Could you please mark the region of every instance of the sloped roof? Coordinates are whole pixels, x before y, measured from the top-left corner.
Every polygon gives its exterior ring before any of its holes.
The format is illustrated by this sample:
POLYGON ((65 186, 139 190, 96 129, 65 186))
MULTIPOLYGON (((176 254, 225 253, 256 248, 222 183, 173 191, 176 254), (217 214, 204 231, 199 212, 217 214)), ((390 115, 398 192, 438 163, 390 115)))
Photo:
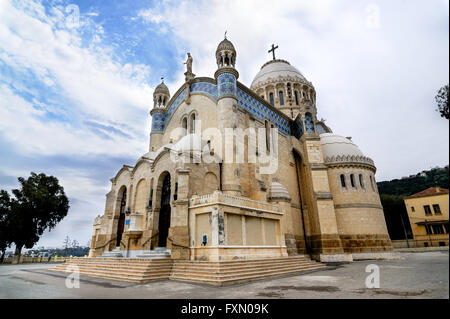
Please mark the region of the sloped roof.
POLYGON ((428 196, 435 195, 445 194, 449 194, 449 190, 444 188, 438 187, 431 187, 422 191, 405 198, 412 198, 428 196))

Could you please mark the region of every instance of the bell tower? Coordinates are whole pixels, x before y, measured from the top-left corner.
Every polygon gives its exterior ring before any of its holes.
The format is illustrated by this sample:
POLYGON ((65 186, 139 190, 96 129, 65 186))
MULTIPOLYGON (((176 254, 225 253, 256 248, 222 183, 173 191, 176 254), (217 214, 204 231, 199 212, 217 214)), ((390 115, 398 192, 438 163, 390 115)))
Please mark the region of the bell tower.
POLYGON ((162 82, 155 88, 153 95, 154 106, 150 113, 152 117, 152 124, 150 136, 150 140, 149 151, 155 151, 161 146, 161 142, 163 133, 164 124, 166 116, 166 107, 170 99, 170 93, 168 87, 164 83, 164 78, 160 78, 162 82))
POLYGON ((237 101, 237 81, 239 74, 235 67, 237 54, 233 44, 226 38, 226 32, 225 37, 219 44, 216 51, 216 62, 218 68, 214 75, 217 82, 218 95, 218 99, 217 103, 219 116, 219 129, 222 135, 222 192, 234 195, 241 195, 241 190, 239 172, 240 168, 235 159, 235 148, 233 140, 234 132, 238 124, 237 101))

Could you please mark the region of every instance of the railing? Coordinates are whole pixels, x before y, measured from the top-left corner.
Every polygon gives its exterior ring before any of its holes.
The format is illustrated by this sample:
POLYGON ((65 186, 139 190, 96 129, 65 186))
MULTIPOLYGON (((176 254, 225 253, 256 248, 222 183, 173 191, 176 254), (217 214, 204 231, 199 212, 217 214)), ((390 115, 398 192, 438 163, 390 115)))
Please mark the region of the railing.
POLYGON ((253 209, 265 211, 279 212, 278 206, 271 204, 259 201, 252 200, 245 198, 222 193, 223 192, 215 191, 214 193, 205 195, 198 196, 194 195, 190 200, 190 208, 217 203, 235 206, 249 209, 253 209))

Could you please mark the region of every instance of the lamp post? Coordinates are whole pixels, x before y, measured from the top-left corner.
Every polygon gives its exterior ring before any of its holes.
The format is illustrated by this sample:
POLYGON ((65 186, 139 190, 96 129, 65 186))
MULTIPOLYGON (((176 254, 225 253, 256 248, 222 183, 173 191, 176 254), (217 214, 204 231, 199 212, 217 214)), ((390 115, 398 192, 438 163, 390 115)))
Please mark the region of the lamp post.
POLYGON ((405 226, 401 213, 400 212, 400 216, 404 232, 407 245, 408 248, 410 248, 410 247, 407 234, 405 226))
POLYGON ((429 225, 427 219, 425 219, 425 225, 426 229, 429 239, 430 243, 430 247, 432 247, 432 242, 430 234, 431 232, 431 228, 429 229, 430 231, 428 231, 427 225, 428 227, 429 225))

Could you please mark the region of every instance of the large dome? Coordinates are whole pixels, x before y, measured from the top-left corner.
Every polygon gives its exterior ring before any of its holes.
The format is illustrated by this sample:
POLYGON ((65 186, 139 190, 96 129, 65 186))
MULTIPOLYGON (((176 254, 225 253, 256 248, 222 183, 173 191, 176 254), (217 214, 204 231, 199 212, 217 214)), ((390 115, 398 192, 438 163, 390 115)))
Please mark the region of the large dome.
POLYGON ((251 87, 253 89, 260 86, 262 84, 272 80, 276 81, 277 79, 282 78, 286 79, 289 78, 294 81, 297 81, 309 83, 301 72, 290 64, 289 62, 279 59, 275 59, 277 60, 272 60, 264 64, 261 69, 257 74, 252 82, 251 87))
POLYGON ((323 153, 324 158, 330 158, 340 156, 364 156, 359 147, 355 144, 348 138, 331 133, 324 133, 320 135, 320 141, 322 145, 323 153))

